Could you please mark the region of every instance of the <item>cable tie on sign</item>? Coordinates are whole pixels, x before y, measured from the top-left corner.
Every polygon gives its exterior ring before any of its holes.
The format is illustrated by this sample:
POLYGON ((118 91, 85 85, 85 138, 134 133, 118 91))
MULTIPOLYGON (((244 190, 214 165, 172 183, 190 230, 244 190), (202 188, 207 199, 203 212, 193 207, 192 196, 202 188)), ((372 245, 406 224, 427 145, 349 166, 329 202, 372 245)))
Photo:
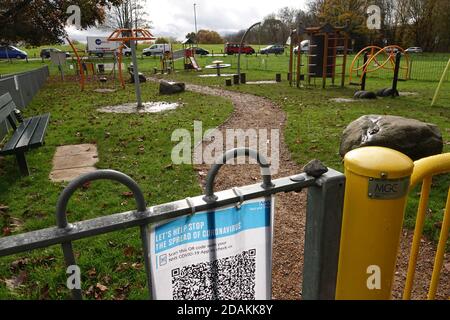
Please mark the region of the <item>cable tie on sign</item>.
POLYGON ((241 191, 241 190, 236 187, 233 187, 232 190, 235 195, 239 197, 239 201, 236 205, 237 208, 239 209, 244 201, 244 197, 242 192, 241 191))
POLYGON ((195 214, 196 210, 195 206, 193 202, 192 198, 188 197, 185 199, 188 205, 191 209, 191 213, 192 215, 195 214))

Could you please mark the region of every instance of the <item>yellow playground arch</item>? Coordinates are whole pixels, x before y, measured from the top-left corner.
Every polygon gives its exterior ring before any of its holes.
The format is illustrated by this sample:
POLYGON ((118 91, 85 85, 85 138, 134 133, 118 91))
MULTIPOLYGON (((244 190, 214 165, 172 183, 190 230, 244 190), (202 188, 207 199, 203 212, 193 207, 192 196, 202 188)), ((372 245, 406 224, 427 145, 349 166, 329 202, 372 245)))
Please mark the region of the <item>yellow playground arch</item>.
POLYGON ((409 55, 402 47, 395 45, 390 45, 382 48, 378 46, 372 45, 366 47, 357 53, 350 66, 349 73, 349 83, 352 84, 360 85, 361 82, 364 75, 381 69, 392 70, 394 73, 395 61, 395 56, 396 52, 401 52, 405 59, 405 63, 402 63, 400 67, 400 71, 403 75, 403 80, 407 80, 409 77, 409 71, 410 62, 409 55), (359 83, 352 82, 354 75, 359 78, 359 83), (367 60, 363 60, 367 53, 367 60), (359 63, 362 59, 363 63, 359 63))

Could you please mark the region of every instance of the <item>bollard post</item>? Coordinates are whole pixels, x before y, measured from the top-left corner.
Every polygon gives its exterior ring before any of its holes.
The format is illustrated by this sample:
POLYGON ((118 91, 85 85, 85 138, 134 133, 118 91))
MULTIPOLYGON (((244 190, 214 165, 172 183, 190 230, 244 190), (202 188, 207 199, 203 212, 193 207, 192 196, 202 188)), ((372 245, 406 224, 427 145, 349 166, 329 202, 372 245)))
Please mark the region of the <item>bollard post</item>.
POLYGON ((228 77, 225 81, 226 86, 232 86, 232 80, 229 78, 228 77))
POLYGON ((281 82, 282 78, 281 80, 281 75, 282 74, 278 73, 276 75, 276 82, 281 82))
POLYGON ((240 80, 241 84, 246 84, 246 73, 241 73, 240 76, 240 80))
POLYGON ((240 78, 239 80, 239 74, 235 74, 234 76, 233 74, 233 84, 238 85, 239 85, 240 81, 239 82, 240 78))
POLYGON ((390 299, 398 250, 402 228, 410 177, 413 169, 413 161, 405 155, 397 151, 381 147, 364 147, 348 152, 344 159, 346 182, 342 228, 341 234, 339 260, 336 290, 336 299, 354 299, 383 300, 390 299))

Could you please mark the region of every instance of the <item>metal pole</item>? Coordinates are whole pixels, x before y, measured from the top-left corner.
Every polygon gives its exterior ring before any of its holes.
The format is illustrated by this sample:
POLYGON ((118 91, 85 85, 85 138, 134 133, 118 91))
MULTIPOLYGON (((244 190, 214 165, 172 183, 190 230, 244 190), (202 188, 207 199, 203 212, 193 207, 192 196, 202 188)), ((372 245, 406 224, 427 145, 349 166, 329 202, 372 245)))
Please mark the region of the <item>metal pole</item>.
POLYGON ((142 102, 140 84, 138 68, 137 64, 136 47, 136 41, 132 40, 130 44, 131 46, 132 57, 133 67, 134 79, 136 96, 137 100, 137 108, 141 108, 143 107, 142 102))
POLYGON ((238 59, 237 73, 239 77, 239 83, 240 81, 240 69, 241 71, 240 64, 240 58, 244 41, 245 41, 245 39, 250 30, 256 26, 261 24, 261 22, 257 22, 248 28, 246 32, 244 34, 241 40, 239 48, 238 59))
POLYGON ((197 32, 198 34, 197 25, 196 9, 196 5, 198 4, 194 3, 194 18, 195 28, 196 42, 198 45, 197 38, 197 32))

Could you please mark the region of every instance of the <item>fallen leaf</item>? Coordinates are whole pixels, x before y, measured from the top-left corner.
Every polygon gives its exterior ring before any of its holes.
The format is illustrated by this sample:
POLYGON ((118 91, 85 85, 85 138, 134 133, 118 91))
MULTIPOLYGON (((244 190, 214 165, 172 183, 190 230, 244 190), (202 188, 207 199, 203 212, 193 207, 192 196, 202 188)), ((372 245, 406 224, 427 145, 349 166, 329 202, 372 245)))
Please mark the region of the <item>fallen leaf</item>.
POLYGON ((26 271, 21 271, 18 276, 14 276, 10 279, 6 279, 4 280, 6 285, 10 290, 14 290, 21 286, 27 279, 28 277, 26 271))
POLYGON ((13 261, 10 265, 10 269, 11 271, 15 271, 24 267, 28 264, 30 260, 27 258, 20 258, 20 259, 13 261))
POLYGON ((449 272, 450 272, 450 261, 448 264, 447 262, 444 266, 445 269, 449 272))
POLYGON ((102 292, 104 292, 108 290, 108 287, 99 283, 97 283, 96 286, 96 288, 100 290, 102 292))
POLYGON ((121 196, 122 195, 124 197, 132 197, 134 196, 133 192, 129 191, 125 191, 127 192, 122 192, 121 196))
POLYGON ((8 227, 3 227, 2 229, 2 233, 4 236, 8 236, 11 235, 11 229, 8 227))
POLYGON ((45 284, 43 288, 40 291, 40 295, 39 299, 42 300, 48 300, 49 298, 49 285, 47 284, 45 284))
POLYGON ((133 263, 131 266, 133 269, 138 270, 142 269, 143 265, 142 263, 133 263))
POLYGON ((96 269, 94 268, 90 269, 88 272, 88 276, 91 277, 91 278, 96 276, 97 274, 96 269))
POLYGON ((129 257, 133 255, 135 251, 133 247, 129 246, 127 246, 123 251, 124 255, 127 257, 129 257))
POLYGON ((91 182, 89 181, 87 182, 82 185, 82 189, 85 190, 89 189, 91 185, 91 182))

